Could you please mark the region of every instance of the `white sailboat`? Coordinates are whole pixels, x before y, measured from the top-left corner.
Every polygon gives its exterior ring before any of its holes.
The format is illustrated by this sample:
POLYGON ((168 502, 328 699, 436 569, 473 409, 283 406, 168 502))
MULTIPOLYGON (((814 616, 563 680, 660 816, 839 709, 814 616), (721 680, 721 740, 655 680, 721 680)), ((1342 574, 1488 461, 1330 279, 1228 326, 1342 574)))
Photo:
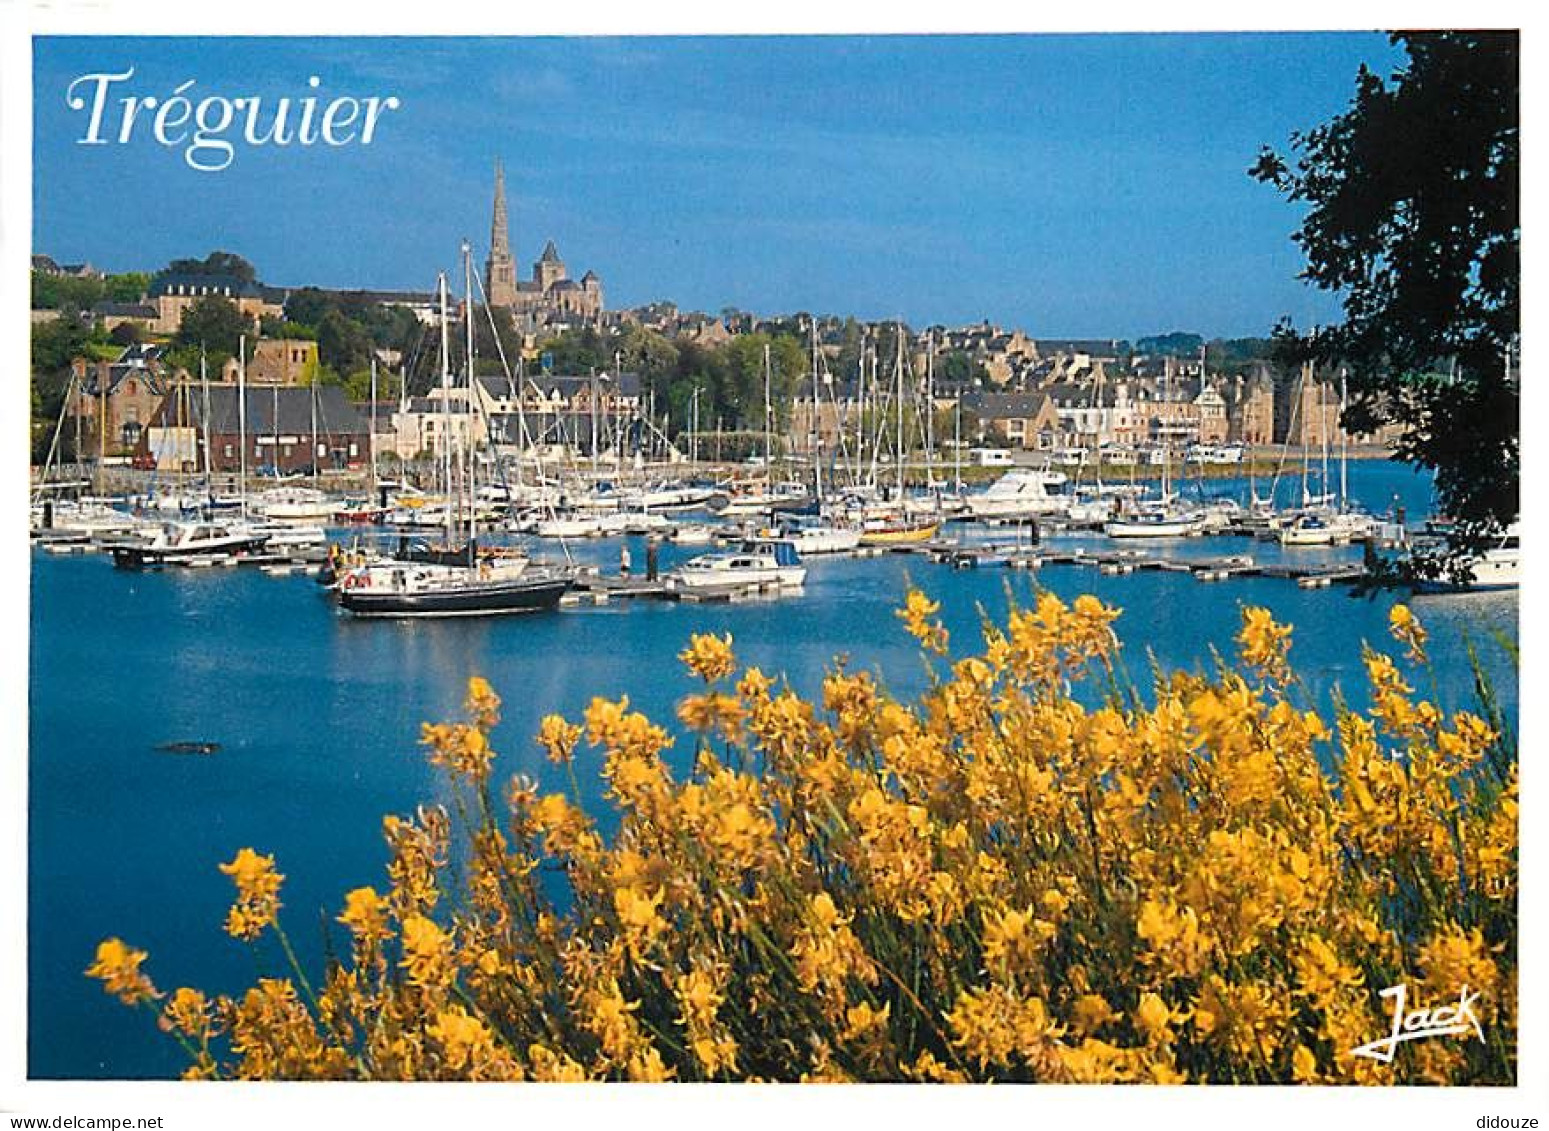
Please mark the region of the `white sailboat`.
POLYGON ((1186 537, 1201 533, 1205 518, 1199 510, 1182 507, 1171 489, 1170 470, 1170 451, 1165 440, 1161 448, 1162 486, 1160 498, 1154 502, 1142 503, 1131 513, 1107 521, 1102 528, 1108 537, 1125 539, 1148 538, 1186 537))

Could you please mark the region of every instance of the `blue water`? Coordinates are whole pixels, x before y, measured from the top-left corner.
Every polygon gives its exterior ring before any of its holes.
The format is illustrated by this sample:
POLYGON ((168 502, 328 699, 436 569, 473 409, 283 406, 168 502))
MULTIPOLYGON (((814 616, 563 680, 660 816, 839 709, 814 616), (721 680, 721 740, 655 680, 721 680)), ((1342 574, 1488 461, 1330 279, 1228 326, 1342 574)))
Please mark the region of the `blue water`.
MULTIPOLYGON (((1147 572, 1107 578, 1086 567, 1050 566, 1038 576, 995 568, 955 571, 913 556, 811 561, 804 596, 729 606, 635 602, 494 621, 356 622, 341 615, 312 581, 230 569, 136 575, 115 571, 105 558, 33 556, 30 738, 29 1075, 33 1077, 156 1077, 178 1073, 182 1056, 145 1013, 125 1009, 82 975, 99 940, 115 934, 151 953, 148 970, 161 987, 235 991, 249 985, 257 968, 247 946, 226 938, 220 927, 232 890, 216 866, 246 845, 274 855, 285 876, 283 918, 306 964, 319 968, 325 920, 337 915, 345 891, 364 882, 382 886, 381 817, 438 797, 439 786, 416 745, 419 722, 456 716, 468 675, 485 674, 506 700, 497 738, 503 776, 520 771, 560 787, 529 738, 549 710, 577 717, 593 695, 623 695, 662 723, 693 686, 675 657, 693 631, 732 632, 740 660, 786 676, 802 694, 816 694, 825 665, 836 655, 884 672, 895 694, 916 694, 927 672, 893 614, 910 580, 942 603, 944 619, 962 648, 976 640, 978 606, 1003 617, 1009 596, 1029 603, 1039 583, 1068 599, 1089 591, 1124 608, 1118 626, 1131 672, 1144 683, 1148 649, 1167 665, 1208 666, 1211 647, 1230 653, 1242 603, 1264 604, 1296 627, 1292 654, 1312 693, 1325 701, 1337 684, 1361 702, 1360 640, 1383 644, 1391 596, 1354 600, 1339 588, 1306 591, 1274 578, 1202 584, 1186 574, 1147 572), (175 756, 154 749, 174 740, 219 742, 214 757, 175 756)), ((1516 709, 1516 677, 1491 632, 1517 637, 1514 595, 1420 598, 1413 603, 1429 628, 1441 698, 1449 708, 1472 705, 1464 631, 1479 645, 1509 708, 1516 709)), ((1413 517, 1428 511, 1427 484, 1404 467, 1362 463, 1350 470, 1353 490, 1373 511, 1386 511, 1397 492, 1413 517)), ((1233 553, 1311 561, 1360 555, 1357 549, 1293 549, 1215 538, 1152 549, 1201 557, 1233 553)), ((616 568, 618 540, 584 546, 578 553, 616 568)), ((278 972, 282 959, 266 940, 258 952, 265 972, 278 972)), ((644 544, 630 540, 636 570, 646 561, 644 544)))

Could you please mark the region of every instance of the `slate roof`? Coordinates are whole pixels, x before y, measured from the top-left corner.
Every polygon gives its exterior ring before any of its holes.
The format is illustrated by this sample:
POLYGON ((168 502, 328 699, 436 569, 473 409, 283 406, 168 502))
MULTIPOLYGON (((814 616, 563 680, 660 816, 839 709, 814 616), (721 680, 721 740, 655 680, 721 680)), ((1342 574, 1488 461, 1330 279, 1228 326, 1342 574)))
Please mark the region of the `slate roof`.
POLYGON ((142 303, 130 303, 110 301, 101 301, 92 308, 93 313, 100 317, 121 317, 143 319, 154 319, 158 317, 158 312, 155 306, 142 303))
POLYGON ((1000 393, 977 392, 966 394, 962 399, 962 407, 983 420, 1025 418, 1029 419, 1037 416, 1049 400, 1047 393, 1000 393))
POLYGON ((186 292, 200 295, 212 293, 233 297, 263 298, 263 289, 258 283, 228 274, 202 274, 186 272, 163 272, 152 279, 148 291, 150 298, 179 293, 178 287, 185 288, 186 292))
MULTIPOLYGON (((282 435, 310 435, 313 421, 313 392, 317 398, 316 420, 319 435, 365 435, 369 427, 366 420, 347 399, 343 389, 337 386, 273 386, 246 389, 246 431, 248 436, 282 435)), ((217 435, 237 435, 241 423, 237 385, 209 385, 209 425, 211 433, 217 435)), ((204 390, 197 384, 187 387, 187 408, 180 408, 181 392, 167 396, 153 418, 152 425, 167 426, 184 420, 198 425, 205 419, 204 390)))

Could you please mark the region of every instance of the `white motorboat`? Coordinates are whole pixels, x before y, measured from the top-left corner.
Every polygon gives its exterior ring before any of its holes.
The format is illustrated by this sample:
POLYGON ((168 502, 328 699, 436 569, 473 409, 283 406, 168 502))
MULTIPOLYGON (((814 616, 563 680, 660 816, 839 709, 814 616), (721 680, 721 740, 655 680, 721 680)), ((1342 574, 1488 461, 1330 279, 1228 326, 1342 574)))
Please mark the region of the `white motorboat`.
POLYGON ((152 537, 107 544, 116 567, 136 569, 195 559, 224 559, 256 552, 264 548, 268 535, 252 532, 242 524, 219 521, 193 521, 189 522, 164 522, 152 537))
MULTIPOLYGON (((775 483, 769 490, 729 496, 717 512, 724 516, 748 516, 776 510, 790 510, 806 506, 812 498, 806 484, 795 481, 775 483)), ((718 500, 713 499, 711 505, 718 500)))
POLYGON ((1233 499, 1223 498, 1216 498, 1205 501, 1200 509, 1201 528, 1204 533, 1217 533, 1229 528, 1242 519, 1244 511, 1241 505, 1233 499))
POLYGON ((804 583, 807 571, 793 545, 783 540, 761 540, 745 543, 742 549, 730 552, 706 554, 689 560, 675 572, 676 581, 683 587, 696 590, 758 585, 774 585, 783 588, 798 588, 804 583))
POLYGON ((1050 492, 1049 488, 1063 486, 1067 478, 1061 473, 1027 469, 1021 469, 1006 473, 982 493, 966 496, 967 511, 974 519, 1036 517, 1065 513, 1070 508, 1071 498, 1068 494, 1050 492))
POLYGON ((274 554, 305 554, 327 550, 327 537, 325 529, 321 525, 254 520, 245 522, 233 522, 232 530, 244 530, 250 534, 264 538, 264 552, 274 554))
POLYGON ((597 527, 597 532, 605 536, 625 534, 644 534, 662 531, 671 527, 671 521, 663 514, 639 510, 631 510, 595 516, 593 520, 597 527))
POLYGON ((1521 565, 1519 526, 1514 522, 1497 545, 1485 551, 1483 555, 1471 561, 1469 566, 1471 577, 1470 588, 1476 590, 1501 589, 1512 589, 1520 587, 1521 565))
POLYGON ((1420 592, 1471 592, 1520 589, 1521 572, 1520 523, 1513 522, 1494 546, 1471 558, 1466 563, 1469 579, 1466 583, 1439 580, 1421 582, 1415 586, 1420 592))
POLYGON ((720 532, 716 527, 701 523, 685 523, 674 525, 666 534, 666 539, 677 545, 709 545, 714 543, 720 532))

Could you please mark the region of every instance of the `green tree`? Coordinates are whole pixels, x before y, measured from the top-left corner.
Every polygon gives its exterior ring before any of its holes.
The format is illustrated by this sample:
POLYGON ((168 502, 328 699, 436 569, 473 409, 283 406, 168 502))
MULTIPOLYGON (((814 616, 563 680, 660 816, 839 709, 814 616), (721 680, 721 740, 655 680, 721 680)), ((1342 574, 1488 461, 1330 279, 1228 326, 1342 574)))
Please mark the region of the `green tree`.
POLYGON ((329 308, 317 325, 317 336, 319 359, 324 366, 342 375, 369 365, 373 349, 371 337, 360 324, 348 318, 337 308, 329 308))
POLYGON ((287 297, 284 308, 286 321, 317 327, 328 310, 336 308, 336 304, 328 294, 315 287, 307 287, 291 292, 287 297))
POLYGON ((70 313, 89 309, 102 299, 104 294, 104 282, 100 279, 87 277, 58 276, 34 270, 31 277, 31 308, 42 310, 59 310, 70 313))
POLYGON ((103 281, 105 297, 113 301, 131 303, 138 302, 144 298, 150 284, 151 276, 143 271, 108 275, 103 281))
POLYGON ((231 357, 237 354, 241 337, 253 333, 252 323, 233 302, 222 296, 210 295, 202 298, 185 310, 174 340, 175 346, 195 353, 203 346, 209 370, 215 372, 231 357))
POLYGON ((1362 66, 1349 110, 1330 121, 1291 138, 1295 164, 1266 148, 1250 174, 1308 209, 1294 237, 1306 255, 1304 278, 1341 296, 1343 323, 1300 337, 1284 322, 1278 331, 1287 356, 1347 367, 1351 400, 1343 422, 1351 431, 1369 431, 1386 421, 1400 424, 1399 458, 1434 470, 1441 503, 1461 524, 1460 551, 1476 550, 1519 513, 1519 379, 1509 359, 1520 334, 1519 38, 1517 32, 1397 33, 1409 61, 1387 81, 1362 66))
POLYGON ((168 273, 192 275, 223 276, 230 275, 247 282, 255 282, 257 278, 256 268, 243 257, 235 253, 214 250, 202 260, 189 258, 175 259, 164 269, 168 273))

